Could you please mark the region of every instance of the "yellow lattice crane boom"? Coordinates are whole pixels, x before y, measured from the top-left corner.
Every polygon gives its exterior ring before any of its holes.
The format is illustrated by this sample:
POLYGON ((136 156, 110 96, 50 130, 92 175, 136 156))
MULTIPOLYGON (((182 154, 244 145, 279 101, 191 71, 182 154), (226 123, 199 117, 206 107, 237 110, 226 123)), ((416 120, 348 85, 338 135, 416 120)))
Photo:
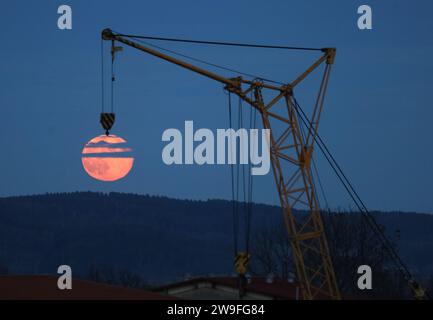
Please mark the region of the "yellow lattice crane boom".
POLYGON ((113 32, 109 29, 103 29, 101 39, 111 41, 114 47, 114 41, 117 41, 224 84, 225 89, 237 96, 259 112, 265 129, 270 129, 270 155, 273 171, 286 226, 291 245, 297 276, 304 299, 324 298, 337 299, 341 298, 328 246, 311 170, 311 160, 328 82, 336 52, 335 48, 324 48, 320 57, 307 69, 290 83, 285 85, 277 85, 268 83, 259 79, 249 80, 241 77, 227 78, 155 50, 113 32), (321 83, 313 109, 307 132, 302 132, 302 124, 299 119, 296 100, 293 95, 293 90, 314 70, 323 64, 325 65, 323 77, 321 83), (294 214, 294 206, 306 210, 307 214, 294 214))

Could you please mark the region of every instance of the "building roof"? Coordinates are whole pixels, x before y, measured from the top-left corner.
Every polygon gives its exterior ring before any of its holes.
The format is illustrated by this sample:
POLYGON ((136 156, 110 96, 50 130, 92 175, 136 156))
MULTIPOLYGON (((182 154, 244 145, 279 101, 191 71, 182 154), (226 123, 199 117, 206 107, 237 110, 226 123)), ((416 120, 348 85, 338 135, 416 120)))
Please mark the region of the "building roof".
POLYGON ((58 277, 47 275, 29 275, 27 276, 0 276, 0 299, 5 300, 7 299, 12 300, 96 300, 168 300, 176 298, 149 291, 137 289, 126 288, 88 281, 76 279, 72 280, 72 290, 60 290, 57 286, 58 277))
MULTIPOLYGON (((221 299, 236 299, 238 296, 238 277, 200 277, 171 284, 155 289, 156 292, 172 295, 180 298, 207 299, 209 298, 214 299, 218 297, 215 295, 209 295, 209 289, 218 290, 227 294, 220 294, 221 299)), ((266 278, 258 277, 253 277, 250 282, 246 284, 245 290, 247 299, 275 299, 292 300, 301 299, 301 295, 298 283, 292 283, 285 279, 274 278, 272 283, 267 283, 266 278)))

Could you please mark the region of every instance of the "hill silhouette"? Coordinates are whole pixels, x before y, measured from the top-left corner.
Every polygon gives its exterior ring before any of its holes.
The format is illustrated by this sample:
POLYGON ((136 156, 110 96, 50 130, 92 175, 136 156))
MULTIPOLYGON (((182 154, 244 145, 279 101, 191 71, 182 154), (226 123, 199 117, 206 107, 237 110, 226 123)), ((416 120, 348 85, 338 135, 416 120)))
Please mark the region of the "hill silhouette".
MULTIPOLYGON (((157 284, 180 279, 185 275, 228 274, 233 273, 233 230, 231 202, 222 200, 195 201, 171 199, 166 197, 115 193, 77 192, 0 198, 0 273, 25 274, 55 273, 60 264, 70 264, 75 275, 85 277, 91 272, 106 270, 124 270, 139 275, 148 282, 157 284)), ((378 221, 385 226, 389 236, 397 245, 402 257, 414 272, 428 277, 433 269, 433 233, 433 215, 426 214, 395 212, 374 212, 378 221)), ((279 225, 282 221, 281 209, 277 206, 253 204, 252 233, 264 224, 279 225)))

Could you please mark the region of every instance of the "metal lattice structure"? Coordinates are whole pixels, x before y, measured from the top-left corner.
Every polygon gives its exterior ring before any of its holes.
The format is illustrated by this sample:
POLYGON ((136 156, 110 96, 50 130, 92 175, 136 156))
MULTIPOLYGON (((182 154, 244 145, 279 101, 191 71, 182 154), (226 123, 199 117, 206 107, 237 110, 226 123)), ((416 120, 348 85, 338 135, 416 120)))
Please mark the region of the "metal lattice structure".
POLYGON ((304 299, 326 298, 333 299, 341 299, 328 246, 311 169, 311 160, 328 82, 329 76, 336 52, 335 48, 324 48, 322 56, 297 78, 289 84, 280 86, 266 83, 261 80, 247 80, 240 77, 234 78, 227 78, 203 69, 132 41, 123 36, 114 34, 111 30, 105 29, 102 33, 103 40, 118 41, 162 59, 215 80, 225 85, 225 89, 237 95, 260 113, 262 119, 263 127, 270 130, 270 154, 272 166, 286 227, 291 244, 293 257, 298 278, 304 299), (326 65, 321 83, 308 125, 307 132, 303 132, 303 125, 300 121, 297 104, 293 95, 294 88, 299 84, 312 72, 322 64, 326 65), (295 214, 294 207, 306 211, 306 214, 295 214), (271 96, 268 102, 264 100, 264 93, 271 96))

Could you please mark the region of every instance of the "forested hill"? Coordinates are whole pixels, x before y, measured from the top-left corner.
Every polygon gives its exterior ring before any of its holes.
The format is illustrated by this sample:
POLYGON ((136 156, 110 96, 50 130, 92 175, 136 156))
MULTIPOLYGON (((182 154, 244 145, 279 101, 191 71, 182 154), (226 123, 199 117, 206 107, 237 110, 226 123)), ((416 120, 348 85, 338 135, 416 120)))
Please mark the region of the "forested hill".
MULTIPOLYGON (((232 272, 233 238, 232 205, 229 201, 217 200, 199 201, 179 200, 161 197, 114 193, 107 194, 86 192, 69 193, 0 198, 0 272, 19 273, 54 273, 61 264, 70 264, 76 275, 85 275, 92 269, 128 270, 154 282, 174 280, 186 274, 228 274, 232 272)), ((397 244, 402 256, 411 268, 424 274, 433 273, 433 215, 412 213, 392 212, 388 213, 375 213, 380 223, 384 225, 389 235, 397 244)), ((255 204, 253 208, 252 233, 266 225, 281 225, 282 217, 280 207, 255 204)))

